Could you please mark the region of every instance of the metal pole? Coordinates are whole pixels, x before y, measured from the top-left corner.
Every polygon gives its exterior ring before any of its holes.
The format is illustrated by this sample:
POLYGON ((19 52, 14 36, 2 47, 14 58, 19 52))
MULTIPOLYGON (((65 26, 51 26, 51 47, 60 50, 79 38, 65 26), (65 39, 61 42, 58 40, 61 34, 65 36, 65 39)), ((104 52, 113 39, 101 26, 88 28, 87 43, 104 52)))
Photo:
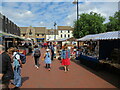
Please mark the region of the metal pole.
MULTIPOLYGON (((78 25, 79 13, 79 9, 78 2, 79 4, 78 0, 77 1, 77 32, 78 30, 78 25)), ((79 41, 78 43, 78 48, 79 46, 79 41)))
MULTIPOLYGON (((77 22, 79 17, 78 15, 79 13, 78 1, 78 0, 77 1, 77 22)), ((77 25, 78 25, 78 24, 77 23, 77 25)))

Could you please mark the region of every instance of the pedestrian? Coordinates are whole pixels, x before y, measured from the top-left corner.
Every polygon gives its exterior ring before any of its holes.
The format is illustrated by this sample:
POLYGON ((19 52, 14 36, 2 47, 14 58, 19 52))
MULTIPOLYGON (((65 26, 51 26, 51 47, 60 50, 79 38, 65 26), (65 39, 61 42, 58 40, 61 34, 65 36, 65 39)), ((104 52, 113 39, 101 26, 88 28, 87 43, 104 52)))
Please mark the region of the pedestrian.
POLYGON ((80 54, 80 49, 77 49, 75 56, 76 58, 74 59, 79 60, 80 54))
POLYGON ((12 53, 8 52, 5 52, 5 47, 2 45, 0 45, 0 58, 3 58, 1 59, 3 60, 0 59, 0 70, 1 68, 0 73, 0 80, 2 84, 1 87, 2 85, 2 89, 6 89, 4 90, 9 89, 9 85, 11 78, 12 80, 14 76, 13 69, 11 63, 11 59, 9 55, 12 53))
POLYGON ((50 46, 51 52, 51 59, 53 62, 54 56, 55 53, 53 52, 55 51, 54 46, 52 43, 53 42, 50 42, 50 46))
POLYGON ((40 64, 39 63, 39 59, 41 55, 40 48, 39 50, 38 45, 35 45, 34 48, 33 55, 35 62, 35 66, 38 70, 40 64))
POLYGON ((44 57, 46 66, 46 67, 50 72, 51 66, 51 56, 49 50, 50 49, 46 49, 46 52, 44 57))
POLYGON ((62 52, 61 50, 61 55, 62 63, 60 64, 64 65, 64 71, 66 71, 64 72, 69 71, 68 67, 70 64, 70 51, 67 47, 66 45, 65 48, 64 46, 62 52))
POLYGON ((15 86, 15 88, 18 88, 22 86, 21 75, 22 61, 20 60, 20 56, 17 48, 15 48, 12 50, 13 54, 13 62, 14 74, 14 78, 13 83, 15 86))

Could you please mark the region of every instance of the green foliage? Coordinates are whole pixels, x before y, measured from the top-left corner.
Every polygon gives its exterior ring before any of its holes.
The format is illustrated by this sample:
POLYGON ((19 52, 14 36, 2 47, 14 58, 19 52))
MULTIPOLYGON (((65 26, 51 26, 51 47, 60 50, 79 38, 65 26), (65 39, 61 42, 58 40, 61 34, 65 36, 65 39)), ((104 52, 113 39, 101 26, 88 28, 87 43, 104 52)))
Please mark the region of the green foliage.
POLYGON ((81 14, 79 19, 77 19, 79 20, 74 22, 74 27, 73 36, 76 38, 82 37, 89 34, 94 34, 101 33, 106 31, 106 27, 103 23, 105 20, 106 19, 99 14, 92 12, 89 14, 85 13, 81 14))
POLYGON ((116 12, 113 17, 111 15, 109 18, 110 22, 106 23, 107 31, 106 29, 107 33, 109 31, 116 31, 120 30, 120 11, 118 12, 116 12))

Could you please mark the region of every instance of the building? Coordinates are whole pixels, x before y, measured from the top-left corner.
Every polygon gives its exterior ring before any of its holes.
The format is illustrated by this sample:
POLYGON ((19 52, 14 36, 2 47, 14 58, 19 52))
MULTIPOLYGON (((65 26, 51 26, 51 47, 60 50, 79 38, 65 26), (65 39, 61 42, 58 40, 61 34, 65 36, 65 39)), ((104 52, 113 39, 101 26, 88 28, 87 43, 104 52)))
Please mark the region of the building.
POLYGON ((58 30, 56 29, 57 30, 53 29, 47 29, 46 32, 46 41, 50 41, 53 40, 58 39, 58 30))
POLYGON ((58 26, 57 29, 47 29, 46 37, 46 41, 48 41, 60 39, 69 38, 73 37, 72 31, 73 33, 73 28, 70 26, 58 26))
POLYGON ((58 29, 58 39, 69 38, 73 37, 72 31, 73 33, 73 28, 70 26, 58 26, 57 31, 58 29))
POLYGON ((10 34, 14 34, 15 35, 20 36, 20 28, 10 20, 5 16, 0 13, 0 31, 10 34))
POLYGON ((74 35, 72 34, 73 28, 70 26, 58 26, 57 29, 46 29, 46 27, 35 27, 29 26, 31 27, 20 27, 21 31, 21 35, 22 37, 32 39, 33 41, 40 42, 48 41, 60 39, 66 38, 70 38, 74 35))
POLYGON ((20 27, 21 32, 21 36, 25 38, 31 39, 36 42, 44 42, 46 39, 46 27, 35 27, 29 26, 31 27, 20 27))

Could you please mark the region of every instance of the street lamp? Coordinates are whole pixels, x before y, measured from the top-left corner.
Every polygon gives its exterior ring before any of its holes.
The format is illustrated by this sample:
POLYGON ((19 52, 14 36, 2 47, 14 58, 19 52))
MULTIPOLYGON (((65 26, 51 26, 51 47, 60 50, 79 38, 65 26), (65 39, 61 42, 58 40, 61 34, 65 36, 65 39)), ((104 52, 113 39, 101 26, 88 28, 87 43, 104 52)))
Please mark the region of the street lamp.
POLYGON ((74 0, 73 4, 77 4, 77 32, 78 30, 78 25, 79 13, 78 1, 79 0, 74 0))
POLYGON ((79 0, 74 0, 73 4, 77 4, 77 21, 79 17, 78 15, 79 13, 78 1, 79 0))
POLYGON ((57 25, 55 21, 54 24, 54 33, 55 37, 54 35, 54 40, 56 40, 56 25, 57 25))
MULTIPOLYGON (((73 4, 77 4, 77 32, 78 30, 78 25, 79 13, 78 0, 74 0, 73 4)), ((79 46, 79 41, 78 43, 78 48, 79 46)))

